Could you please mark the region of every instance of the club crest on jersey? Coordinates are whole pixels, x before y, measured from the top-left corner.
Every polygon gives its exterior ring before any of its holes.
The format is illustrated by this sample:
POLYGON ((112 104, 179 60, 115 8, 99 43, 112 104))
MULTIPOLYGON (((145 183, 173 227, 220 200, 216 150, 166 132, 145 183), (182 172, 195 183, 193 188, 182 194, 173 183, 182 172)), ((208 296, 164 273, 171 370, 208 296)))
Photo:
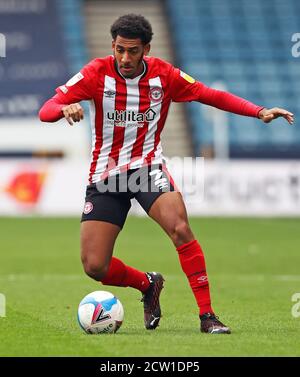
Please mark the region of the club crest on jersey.
POLYGON ((151 101, 156 102, 160 102, 162 99, 164 94, 162 88, 160 87, 153 87, 149 92, 149 97, 151 101))

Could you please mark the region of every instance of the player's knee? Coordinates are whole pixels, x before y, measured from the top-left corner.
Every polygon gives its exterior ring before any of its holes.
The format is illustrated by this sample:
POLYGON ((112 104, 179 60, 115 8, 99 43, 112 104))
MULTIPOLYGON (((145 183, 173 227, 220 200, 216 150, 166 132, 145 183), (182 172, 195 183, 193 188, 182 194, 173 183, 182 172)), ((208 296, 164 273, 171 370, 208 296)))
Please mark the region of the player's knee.
POLYGON ((182 245, 182 244, 190 242, 193 238, 193 235, 189 225, 186 221, 180 221, 174 225, 171 235, 172 240, 175 245, 178 246, 182 245))
POLYGON ((109 265, 97 261, 85 260, 87 261, 83 261, 83 265, 85 273, 90 277, 95 280, 97 281, 101 281, 106 275, 108 271, 109 267, 109 265))

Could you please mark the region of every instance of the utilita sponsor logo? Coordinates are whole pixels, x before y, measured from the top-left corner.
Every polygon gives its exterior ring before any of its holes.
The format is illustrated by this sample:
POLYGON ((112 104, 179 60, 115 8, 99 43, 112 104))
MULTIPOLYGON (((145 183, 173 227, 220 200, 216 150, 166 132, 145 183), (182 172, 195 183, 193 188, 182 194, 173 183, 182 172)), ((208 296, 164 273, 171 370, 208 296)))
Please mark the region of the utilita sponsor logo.
POLYGON ((138 113, 134 111, 121 110, 121 111, 116 110, 113 112, 107 112, 106 115, 107 123, 115 126, 119 126, 124 127, 133 125, 136 126, 141 127, 143 126, 145 122, 149 122, 154 120, 156 113, 153 109, 149 109, 144 113, 138 113))

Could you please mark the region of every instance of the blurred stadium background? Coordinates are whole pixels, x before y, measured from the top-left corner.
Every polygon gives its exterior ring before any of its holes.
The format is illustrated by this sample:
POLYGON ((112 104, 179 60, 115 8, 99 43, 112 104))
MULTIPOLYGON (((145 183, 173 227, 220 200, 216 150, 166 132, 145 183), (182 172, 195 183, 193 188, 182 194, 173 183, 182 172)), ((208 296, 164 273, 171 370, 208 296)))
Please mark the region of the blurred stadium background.
MULTIPOLYGON (((300 3, 296 0, 163 0, 0 0, 0 200, 0 231, 1 235, 0 290, 7 298, 7 319, 0 318, 0 328, 8 335, 1 340, 0 355, 187 355, 299 355, 299 327, 291 315, 291 295, 299 289, 300 143, 300 130, 297 123, 300 116, 300 49, 293 37, 300 29, 300 3), (43 102, 54 94, 54 89, 65 82, 92 58, 111 54, 110 26, 118 16, 132 12, 142 14, 151 21, 154 31, 151 54, 165 59, 207 85, 228 90, 260 105, 284 107, 295 114, 295 126, 289 126, 282 118, 266 126, 256 119, 225 113, 197 103, 173 104, 163 135, 163 145, 166 157, 204 157, 204 201, 191 190, 183 191, 194 231, 206 249, 213 295, 224 320, 239 336, 217 342, 194 333, 198 325, 196 307, 169 240, 149 219, 130 218, 118 242, 116 253, 128 263, 142 269, 152 268, 164 272, 166 279, 164 306, 164 324, 155 335, 144 334, 141 315, 136 315, 137 291, 114 289, 125 306, 126 320, 119 337, 106 340, 104 346, 95 339, 80 337, 74 314, 77 304, 86 293, 97 289, 96 283, 84 275, 79 260, 79 220, 83 206, 90 156, 90 135, 88 115, 82 123, 69 127, 64 119, 54 124, 42 124, 38 119, 38 112, 43 102), (152 336, 161 336, 154 351, 152 336), (36 299, 44 310, 37 311, 36 299), (254 219, 240 219, 250 215, 254 219), (209 219, 211 215, 221 217, 209 219)), ((131 213, 141 215, 141 210, 134 205, 131 213)), ((174 173, 181 173, 182 165, 175 165, 174 173)))
POLYGON ((166 59, 207 85, 228 90, 260 105, 284 107, 295 114, 296 126, 289 126, 281 119, 265 126, 256 119, 229 114, 198 103, 173 104, 163 135, 163 147, 167 157, 201 156, 206 158, 205 201, 193 200, 185 193, 188 207, 196 214, 300 215, 300 130, 297 126, 299 110, 300 77, 299 72, 300 58, 293 56, 292 48, 297 52, 297 44, 291 40, 300 28, 298 15, 300 8, 299 1, 261 0, 202 1, 192 0, 139 1, 73 0, 56 1, 44 0, 0 0, 0 31, 6 41, 6 56, 0 59, 0 134, 1 197, 0 215, 36 214, 51 215, 78 215, 81 211, 90 153, 88 116, 83 124, 68 128, 65 121, 49 125, 41 124, 36 115, 44 101, 54 94, 54 89, 65 82, 92 58, 111 54, 110 24, 122 13, 137 12, 146 15, 153 25, 154 35, 151 54, 166 59), (74 182, 72 192, 67 193, 62 182, 74 182))

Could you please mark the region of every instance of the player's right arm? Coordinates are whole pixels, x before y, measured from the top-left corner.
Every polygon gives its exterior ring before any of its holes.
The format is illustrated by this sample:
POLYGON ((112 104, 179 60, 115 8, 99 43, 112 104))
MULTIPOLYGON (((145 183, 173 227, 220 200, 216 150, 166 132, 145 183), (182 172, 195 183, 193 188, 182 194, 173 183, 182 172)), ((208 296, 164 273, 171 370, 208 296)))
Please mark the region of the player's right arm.
POLYGON ((65 101, 61 102, 62 101, 58 95, 52 96, 52 98, 45 102, 39 112, 39 117, 41 121, 46 122, 55 122, 59 120, 64 117, 70 125, 73 125, 73 122, 78 122, 84 118, 84 111, 81 105, 77 103, 66 104, 65 101))
POLYGON ((62 118, 66 119, 71 126, 74 122, 78 122, 84 118, 84 111, 79 102, 83 100, 88 100, 94 97, 96 86, 96 71, 94 61, 93 61, 87 65, 78 73, 71 78, 66 84, 61 86, 56 89, 57 94, 47 101, 43 105, 39 112, 40 120, 44 122, 55 122, 62 118))

